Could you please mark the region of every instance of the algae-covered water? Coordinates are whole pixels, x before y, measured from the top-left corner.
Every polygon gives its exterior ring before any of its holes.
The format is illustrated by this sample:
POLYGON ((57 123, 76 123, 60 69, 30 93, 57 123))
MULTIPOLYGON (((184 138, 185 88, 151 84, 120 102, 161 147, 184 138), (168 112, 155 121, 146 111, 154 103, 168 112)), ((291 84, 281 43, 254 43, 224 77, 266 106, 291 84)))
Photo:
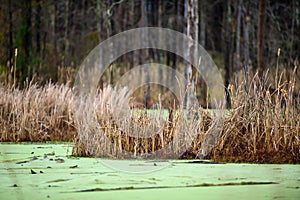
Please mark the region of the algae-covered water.
POLYGON ((39 199, 160 199, 300 199, 300 165, 239 164, 221 164, 205 161, 195 160, 184 161, 172 160, 168 161, 154 160, 129 160, 119 161, 95 158, 76 158, 71 156, 72 144, 9 144, 1 143, 0 148, 0 199, 28 199, 32 200, 39 199))

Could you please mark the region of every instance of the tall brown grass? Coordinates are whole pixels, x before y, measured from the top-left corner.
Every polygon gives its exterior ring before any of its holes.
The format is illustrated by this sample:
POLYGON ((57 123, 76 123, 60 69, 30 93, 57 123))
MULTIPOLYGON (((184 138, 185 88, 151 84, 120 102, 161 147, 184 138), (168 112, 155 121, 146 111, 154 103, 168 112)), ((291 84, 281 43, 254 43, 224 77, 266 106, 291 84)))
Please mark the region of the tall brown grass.
POLYGON ((243 89, 245 85, 241 85, 235 93, 231 88, 233 108, 230 117, 226 119, 223 129, 222 136, 211 152, 210 157, 218 161, 268 163, 300 163, 300 105, 299 96, 295 91, 295 76, 291 77, 291 81, 282 81, 282 73, 277 80, 274 88, 268 79, 268 74, 260 80, 256 75, 250 84, 248 93, 243 89))
POLYGON ((283 73, 275 76, 266 75, 262 78, 254 77, 250 83, 248 93, 242 83, 236 90, 231 87, 232 108, 221 125, 207 110, 190 110, 189 113, 195 113, 187 117, 186 110, 179 106, 170 106, 165 117, 161 103, 157 104, 155 115, 143 110, 129 109, 131 102, 130 94, 126 88, 118 89, 107 87, 101 90, 99 89, 93 98, 78 99, 72 89, 65 85, 48 84, 42 87, 35 84, 30 84, 22 90, 17 88, 0 85, 0 141, 47 141, 51 140, 74 141, 73 154, 77 156, 91 156, 129 158, 136 157, 149 158, 188 158, 203 157, 224 162, 286 163, 300 163, 300 104, 296 81, 296 74, 292 73, 286 79, 283 73))
POLYGON ((97 93, 97 97, 91 100, 86 99, 86 102, 90 102, 83 110, 78 112, 77 118, 80 124, 79 135, 74 150, 74 154, 87 156, 91 155, 98 156, 125 158, 141 157, 146 158, 152 157, 167 158, 175 158, 180 156, 192 143, 192 135, 197 135, 199 125, 199 120, 194 117, 187 119, 183 109, 175 109, 171 107, 168 112, 168 116, 164 117, 164 111, 159 103, 157 110, 152 114, 144 110, 129 109, 130 100, 129 91, 125 88, 117 90, 111 87, 107 87, 97 93), (89 105, 94 105, 94 111, 89 112, 89 105))
POLYGON ((49 83, 42 88, 35 84, 30 84, 22 90, 14 87, 5 87, 4 85, 0 85, 0 141, 11 141, 15 142, 22 141, 45 141, 54 140, 71 141, 76 134, 76 130, 74 126, 74 120, 73 115, 74 111, 73 98, 73 94, 70 88, 64 85, 57 85, 49 83))

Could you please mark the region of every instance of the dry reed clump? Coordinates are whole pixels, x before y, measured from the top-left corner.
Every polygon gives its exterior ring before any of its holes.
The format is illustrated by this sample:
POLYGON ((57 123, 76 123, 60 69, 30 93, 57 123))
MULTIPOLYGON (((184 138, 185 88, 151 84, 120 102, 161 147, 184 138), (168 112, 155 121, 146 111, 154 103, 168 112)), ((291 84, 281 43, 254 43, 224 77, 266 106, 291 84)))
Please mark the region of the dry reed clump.
POLYGON ((74 111, 73 103, 73 94, 70 88, 64 85, 55 85, 50 83, 41 88, 35 84, 30 84, 22 90, 14 87, 9 88, 2 85, 0 85, 0 141, 11 141, 15 142, 22 141, 47 141, 51 140, 70 141, 73 139, 76 132, 74 125, 73 115, 74 111))
POLYGON ((0 85, 0 141, 45 141, 52 140, 69 141, 76 139, 73 151, 74 156, 93 156, 127 158, 193 158, 204 155, 217 161, 235 162, 276 163, 300 163, 300 103, 299 96, 295 91, 295 76, 291 76, 291 82, 284 81, 279 77, 274 87, 270 87, 267 82, 267 76, 260 80, 255 76, 249 86, 249 93, 244 90, 243 84, 235 94, 231 89, 232 104, 233 108, 230 112, 230 116, 220 123, 211 117, 210 112, 189 110, 189 118, 184 108, 170 108, 166 117, 161 104, 157 105, 154 113, 150 114, 147 110, 129 109, 132 103, 129 92, 126 88, 116 89, 109 87, 97 91, 95 97, 90 96, 82 99, 78 98, 68 86, 49 84, 42 87, 32 84, 21 90, 15 87, 10 88, 0 85))
MULTIPOLYGON (((249 93, 245 92, 242 84, 236 96, 233 96, 233 109, 230 117, 225 121, 221 138, 213 149, 210 155, 215 161, 236 162, 274 163, 300 163, 300 107, 299 96, 295 95, 294 89, 295 81, 294 77, 290 82, 280 82, 280 78, 275 89, 268 86, 266 82, 262 82, 255 76, 249 87, 249 93)), ((263 80, 268 80, 266 75, 263 80)))
POLYGON ((197 135, 200 123, 199 119, 196 119, 196 115, 187 119, 183 109, 169 109, 167 117, 163 116, 163 110, 160 105, 152 115, 146 110, 129 109, 130 99, 129 91, 125 88, 117 90, 111 87, 107 87, 102 90, 99 90, 95 98, 88 98, 83 102, 89 102, 80 106, 76 116, 78 131, 78 137, 74 146, 73 151, 73 155, 84 156, 111 157, 118 158, 134 158, 138 157, 147 158, 177 158, 181 156, 188 147, 192 144, 193 138, 192 134, 197 135), (90 110, 91 106, 96 109, 90 110))

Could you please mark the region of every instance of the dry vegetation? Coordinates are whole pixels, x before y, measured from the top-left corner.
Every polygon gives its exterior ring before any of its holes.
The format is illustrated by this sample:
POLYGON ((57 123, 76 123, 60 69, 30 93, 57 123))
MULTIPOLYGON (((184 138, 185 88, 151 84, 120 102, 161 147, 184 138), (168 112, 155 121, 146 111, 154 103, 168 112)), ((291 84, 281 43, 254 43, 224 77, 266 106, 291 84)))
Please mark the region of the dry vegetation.
POLYGON ((0 141, 11 141, 15 142, 22 141, 45 141, 54 140, 71 141, 75 135, 76 131, 74 125, 73 112, 74 114, 73 95, 71 89, 64 85, 55 85, 50 83, 42 87, 40 87, 34 84, 30 84, 22 90, 14 87, 10 88, 0 85, 0 141))
POLYGON ((299 95, 294 91, 300 91, 295 89, 295 73, 293 73, 289 82, 282 80, 283 72, 279 78, 275 78, 276 89, 269 85, 268 76, 264 77, 264 83, 255 76, 250 85, 248 94, 244 89, 242 84, 236 94, 232 99, 233 107, 230 118, 226 119, 224 124, 222 136, 213 150, 210 155, 214 159, 219 161, 242 162, 269 163, 299 163, 300 159, 300 106, 299 95))
POLYGON ((255 75, 249 86, 249 92, 245 92, 243 83, 237 90, 231 88, 232 108, 230 115, 225 118, 223 126, 208 113, 204 109, 193 113, 188 118, 185 109, 175 109, 171 107, 166 117, 160 107, 153 116, 145 111, 139 112, 133 109, 127 109, 131 99, 126 89, 115 89, 108 87, 98 91, 96 97, 79 101, 72 90, 68 86, 50 84, 40 87, 34 84, 30 84, 22 90, 0 86, 0 141, 47 141, 52 140, 71 141, 75 142, 73 153, 78 156, 100 156, 126 158, 138 157, 149 158, 194 158, 203 155, 216 161, 233 162, 278 163, 300 163, 300 101, 297 93, 295 76, 291 75, 288 80, 282 75, 275 78, 275 83, 266 76, 263 83, 255 75), (192 133, 196 135, 193 141, 192 133))
POLYGON ((115 90, 109 86, 97 93, 97 97, 92 100, 84 100, 91 103, 81 109, 76 116, 80 125, 78 130, 79 134, 74 150, 74 154, 82 156, 98 156, 126 158, 140 157, 147 158, 151 157, 168 158, 175 158, 184 153, 184 149, 188 149, 192 142, 191 134, 197 135, 199 125, 199 121, 196 116, 191 114, 188 120, 182 109, 170 109, 166 117, 164 110, 159 107, 154 114, 149 113, 145 110, 137 110, 135 109, 129 110, 130 98, 126 89, 115 90), (89 111, 89 105, 94 105, 96 112, 89 111))

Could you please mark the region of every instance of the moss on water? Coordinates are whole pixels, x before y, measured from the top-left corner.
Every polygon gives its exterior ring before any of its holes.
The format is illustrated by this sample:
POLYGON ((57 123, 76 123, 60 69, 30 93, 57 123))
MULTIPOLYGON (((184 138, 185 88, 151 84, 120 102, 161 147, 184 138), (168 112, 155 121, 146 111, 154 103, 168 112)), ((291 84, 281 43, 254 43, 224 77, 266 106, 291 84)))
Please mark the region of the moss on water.
MULTIPOLYGON (((6 144, 0 143, 0 193, 1 199, 79 199, 182 199, 186 198, 191 199, 197 199, 205 196, 205 199, 273 199, 277 198, 286 199, 300 199, 300 169, 299 165, 292 165, 284 164, 280 165, 262 164, 225 164, 209 163, 208 161, 200 162, 194 162, 182 160, 171 161, 167 161, 171 164, 160 170, 155 171, 151 173, 127 173, 117 171, 103 165, 103 160, 94 158, 84 158, 70 157, 72 148, 72 144, 6 144), (56 159, 63 159, 65 162, 57 162, 56 159), (16 164, 21 161, 29 161, 24 163, 16 164), (37 174, 31 174, 32 169, 37 174), (73 169, 70 167, 78 165, 73 169)), ((149 164, 149 161, 141 160, 125 160, 123 164, 135 169, 141 168, 149 164)))

